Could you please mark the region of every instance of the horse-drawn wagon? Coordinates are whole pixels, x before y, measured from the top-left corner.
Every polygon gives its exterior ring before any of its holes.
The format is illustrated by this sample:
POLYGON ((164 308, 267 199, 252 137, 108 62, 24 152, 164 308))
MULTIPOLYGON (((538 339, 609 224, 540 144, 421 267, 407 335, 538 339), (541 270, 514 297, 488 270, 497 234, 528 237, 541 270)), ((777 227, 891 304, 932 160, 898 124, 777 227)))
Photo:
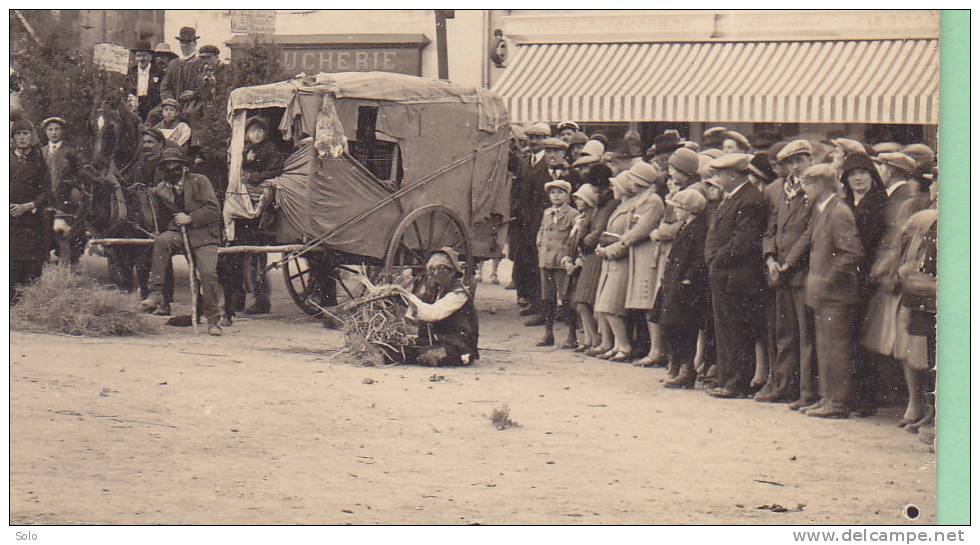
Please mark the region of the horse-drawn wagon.
POLYGON ((317 74, 282 82, 234 89, 228 101, 228 120, 231 126, 228 182, 223 211, 228 245, 220 253, 282 253, 273 264, 282 270, 288 292, 299 307, 316 316, 342 297, 356 297, 349 275, 364 272, 370 277, 405 275, 423 270, 427 253, 444 246, 454 247, 465 261, 466 283, 470 280, 480 259, 501 257, 505 220, 509 216, 510 182, 506 168, 510 133, 507 112, 501 100, 487 90, 399 74, 371 72, 317 74), (249 196, 241 176, 247 120, 261 115, 273 130, 272 139, 287 156, 282 175, 264 183, 270 189, 255 203, 249 196), (271 211, 276 219, 269 230, 276 242, 270 246, 236 245, 235 219, 255 219, 271 211))

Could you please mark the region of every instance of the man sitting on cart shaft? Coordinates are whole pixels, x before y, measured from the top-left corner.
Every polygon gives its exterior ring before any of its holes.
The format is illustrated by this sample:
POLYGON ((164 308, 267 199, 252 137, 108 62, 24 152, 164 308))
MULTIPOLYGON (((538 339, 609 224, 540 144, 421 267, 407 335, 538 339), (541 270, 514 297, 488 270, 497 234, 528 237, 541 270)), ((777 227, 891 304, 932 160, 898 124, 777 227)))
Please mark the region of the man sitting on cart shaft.
POLYGON ((457 251, 446 247, 433 252, 426 263, 427 281, 421 293, 417 295, 400 286, 391 286, 390 291, 402 295, 409 307, 405 318, 420 322, 418 346, 415 351, 417 364, 433 366, 468 365, 479 358, 478 345, 479 329, 477 313, 471 295, 461 282, 463 272, 457 251))
POLYGON ((161 225, 166 224, 166 228, 154 240, 152 263, 149 281, 151 293, 141 304, 145 310, 152 311, 162 303, 161 289, 167 266, 174 254, 185 249, 182 229, 185 229, 200 283, 203 302, 203 313, 207 321, 209 335, 220 335, 221 293, 216 273, 217 253, 222 221, 219 203, 209 180, 205 176, 188 172, 188 162, 177 148, 168 148, 162 153, 159 164, 162 181, 151 190, 153 204, 161 225))

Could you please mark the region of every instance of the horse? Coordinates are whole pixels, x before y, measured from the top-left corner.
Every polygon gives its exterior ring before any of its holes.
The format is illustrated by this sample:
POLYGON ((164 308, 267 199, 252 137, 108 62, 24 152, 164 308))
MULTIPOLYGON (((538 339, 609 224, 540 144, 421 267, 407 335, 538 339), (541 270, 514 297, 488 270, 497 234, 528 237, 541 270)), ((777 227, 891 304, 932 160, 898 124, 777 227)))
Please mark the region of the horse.
MULTIPOLYGON (((80 168, 74 180, 59 187, 59 209, 56 215, 54 231, 59 235, 59 255, 63 263, 71 261, 73 242, 86 232, 98 238, 152 238, 157 230, 148 189, 144 184, 126 185, 127 174, 136 162, 139 140, 140 119, 123 103, 97 98, 87 123, 91 146, 91 160, 80 168)), ((110 281, 120 289, 132 293, 135 270, 141 296, 147 295, 151 248, 147 246, 121 246, 107 249, 110 281)))

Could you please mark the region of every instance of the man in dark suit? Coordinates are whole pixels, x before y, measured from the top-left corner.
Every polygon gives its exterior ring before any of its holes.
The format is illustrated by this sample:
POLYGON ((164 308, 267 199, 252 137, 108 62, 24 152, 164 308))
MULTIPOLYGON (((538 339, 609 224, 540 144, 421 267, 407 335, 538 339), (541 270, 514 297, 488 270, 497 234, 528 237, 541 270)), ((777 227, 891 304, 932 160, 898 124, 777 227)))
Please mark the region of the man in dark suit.
POLYGON ((130 67, 127 76, 127 90, 130 96, 130 101, 135 100, 136 106, 135 112, 139 117, 141 121, 146 121, 150 111, 154 109, 161 101, 160 92, 160 86, 164 75, 153 61, 153 51, 148 41, 140 40, 133 50, 136 63, 130 67))
POLYGON ((152 266, 149 278, 151 293, 141 304, 144 310, 153 311, 163 303, 162 290, 168 264, 175 253, 184 250, 184 242, 181 230, 185 228, 200 282, 203 299, 203 314, 207 321, 209 335, 221 335, 221 292, 217 278, 216 270, 222 220, 220 206, 210 181, 202 175, 189 173, 187 168, 188 162, 177 148, 169 148, 163 151, 159 162, 162 181, 151 190, 159 223, 167 226, 154 240, 152 266))
MULTIPOLYGON (((528 178, 530 171, 548 168, 544 162, 544 152, 539 145, 544 139, 550 137, 551 129, 547 123, 535 123, 525 131, 528 143, 527 153, 523 155, 516 169, 514 183, 512 188, 511 203, 513 220, 508 229, 509 242, 508 257, 513 261, 512 283, 517 292, 518 304, 526 308, 539 299, 537 287, 540 280, 535 257, 535 250, 532 235, 536 236, 536 230, 531 232, 530 223, 534 221, 535 207, 529 205, 537 199, 528 178)), ((522 311, 522 315, 534 313, 522 311)))
POLYGON ((809 168, 803 176, 803 187, 813 207, 810 230, 811 236, 808 273, 806 281, 806 303, 814 312, 821 401, 799 410, 809 416, 827 418, 848 418, 855 393, 854 364, 851 352, 854 329, 854 306, 858 301, 858 264, 864 253, 851 209, 836 195, 837 171, 832 165, 820 164, 809 168))
POLYGON ((801 176, 810 165, 812 149, 807 140, 795 140, 783 147, 776 158, 789 174, 781 181, 767 186, 764 191, 770 210, 767 229, 763 241, 763 251, 770 285, 775 289, 775 317, 776 357, 767 384, 754 398, 761 402, 792 402, 790 408, 797 409, 817 401, 816 366, 812 316, 805 306, 805 288, 809 248, 808 243, 791 256, 791 251, 805 233, 810 216, 811 207, 801 186, 801 176), (786 265, 785 272, 779 272, 780 265, 786 265))
MULTIPOLYGON (((51 117, 44 120, 41 125, 41 129, 46 137, 47 143, 41 147, 41 153, 48 167, 51 185, 50 190, 50 195, 52 202, 64 193, 75 179, 84 161, 77 149, 65 141, 65 131, 66 121, 60 117, 51 117)), ((71 242, 71 256, 69 256, 71 263, 77 263, 84 250, 87 240, 83 233, 75 236, 71 242)), ((45 211, 44 222, 49 229, 54 222, 55 216, 53 208, 49 208, 45 211)), ((60 251, 59 241, 62 235, 56 233, 50 242, 56 251, 60 251)))
POLYGON ((766 225, 766 206, 763 194, 748 181, 749 165, 753 156, 748 154, 729 154, 710 161, 709 166, 717 172, 717 182, 726 194, 710 225, 705 244, 705 259, 708 269, 714 319, 717 354, 717 387, 707 390, 708 395, 723 398, 741 397, 747 394, 754 371, 756 340, 764 338, 764 281, 762 255, 762 238, 766 225))

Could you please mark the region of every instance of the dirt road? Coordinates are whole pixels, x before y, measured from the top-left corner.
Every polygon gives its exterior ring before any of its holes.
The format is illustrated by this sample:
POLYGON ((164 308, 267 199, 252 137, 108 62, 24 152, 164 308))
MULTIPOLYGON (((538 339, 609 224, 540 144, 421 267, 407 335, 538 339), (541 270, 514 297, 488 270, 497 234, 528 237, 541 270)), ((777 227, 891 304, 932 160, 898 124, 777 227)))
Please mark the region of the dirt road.
MULTIPOLYGON (((398 523, 498 524, 509 523, 767 523, 902 524, 905 505, 915 504, 922 510, 921 522, 935 521, 935 456, 912 435, 896 428, 899 408, 891 408, 868 420, 826 421, 801 416, 780 405, 710 398, 700 391, 670 391, 661 386, 664 370, 645 370, 532 346, 539 330, 520 327, 511 292, 486 284, 478 292, 484 358, 470 368, 353 367, 331 359, 330 350, 340 348, 340 336, 301 315, 285 298, 280 279, 274 278, 274 315, 239 321, 218 339, 175 328, 138 339, 80 339, 13 332, 11 339, 11 524, 398 523), (498 431, 489 422, 493 408, 507 405, 519 427, 498 431)), ((105 262, 86 257, 86 267, 101 272, 105 262)), ((178 286, 178 304, 187 302, 186 285, 178 286)))

